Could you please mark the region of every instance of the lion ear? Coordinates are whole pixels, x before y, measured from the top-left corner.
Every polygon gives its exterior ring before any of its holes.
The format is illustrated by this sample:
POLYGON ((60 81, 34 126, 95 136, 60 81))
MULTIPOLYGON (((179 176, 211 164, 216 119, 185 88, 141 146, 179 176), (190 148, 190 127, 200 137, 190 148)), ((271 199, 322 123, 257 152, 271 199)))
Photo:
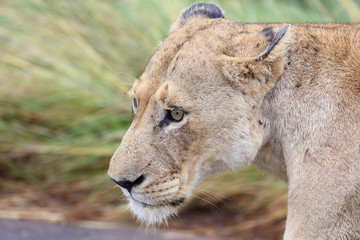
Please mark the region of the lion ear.
POLYGON ((194 23, 200 20, 205 19, 224 18, 224 15, 222 10, 216 4, 210 3, 196 3, 188 8, 180 14, 179 18, 176 21, 171 27, 170 29, 170 33, 179 29, 188 24, 194 23))
POLYGON ((262 35, 259 38, 265 41, 265 50, 258 56, 251 58, 243 58, 228 56, 222 56, 220 60, 222 65, 222 71, 224 75, 234 87, 241 88, 242 94, 249 94, 255 97, 263 97, 268 89, 270 89, 283 72, 284 62, 287 52, 289 42, 291 38, 291 33, 288 31, 289 25, 278 28, 265 28, 258 34, 262 35))

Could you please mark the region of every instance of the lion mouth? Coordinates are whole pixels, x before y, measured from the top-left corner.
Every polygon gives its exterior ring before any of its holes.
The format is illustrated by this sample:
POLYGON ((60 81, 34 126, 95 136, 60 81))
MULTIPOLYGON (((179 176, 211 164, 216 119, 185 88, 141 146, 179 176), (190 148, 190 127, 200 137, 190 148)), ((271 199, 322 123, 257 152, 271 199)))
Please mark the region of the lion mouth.
POLYGON ((185 202, 185 198, 180 198, 176 200, 169 203, 171 206, 176 207, 180 206, 185 202))
POLYGON ((163 223, 167 223, 167 220, 173 216, 176 215, 180 207, 184 202, 186 198, 180 198, 173 201, 163 202, 156 204, 152 204, 143 202, 138 200, 133 197, 129 197, 129 206, 132 212, 137 218, 141 223, 147 226, 159 225, 163 223))
POLYGON ((136 198, 132 196, 127 199, 130 199, 140 204, 144 207, 163 207, 169 205, 173 207, 178 207, 182 205, 185 201, 185 197, 184 199, 183 197, 170 202, 165 202, 158 204, 152 204, 141 201, 136 199, 136 198))

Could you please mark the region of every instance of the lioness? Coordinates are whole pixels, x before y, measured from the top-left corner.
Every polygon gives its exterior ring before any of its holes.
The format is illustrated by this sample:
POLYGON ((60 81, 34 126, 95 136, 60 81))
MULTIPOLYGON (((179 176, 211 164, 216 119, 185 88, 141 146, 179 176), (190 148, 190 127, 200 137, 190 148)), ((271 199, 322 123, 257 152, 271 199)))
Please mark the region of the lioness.
POLYGON ((134 99, 133 110, 135 115, 131 125, 110 162, 108 174, 122 189, 129 201, 131 210, 143 222, 149 224, 159 224, 177 212, 196 184, 213 173, 238 169, 254 163, 261 169, 272 173, 288 183, 288 214, 284 239, 360 239, 360 26, 354 25, 330 24, 326 25, 306 24, 242 24, 225 19, 222 10, 214 4, 200 3, 192 6, 183 12, 170 29, 170 33, 151 59, 141 77, 136 80, 129 94, 134 99))

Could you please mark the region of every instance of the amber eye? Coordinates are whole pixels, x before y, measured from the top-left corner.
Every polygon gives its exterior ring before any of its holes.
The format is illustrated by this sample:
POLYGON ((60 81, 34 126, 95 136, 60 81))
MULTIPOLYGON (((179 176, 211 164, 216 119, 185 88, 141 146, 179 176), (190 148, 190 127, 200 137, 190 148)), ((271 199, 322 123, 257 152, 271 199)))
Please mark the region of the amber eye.
POLYGON ((184 115, 184 111, 182 110, 171 110, 170 112, 171 118, 175 121, 181 121, 183 119, 184 115))

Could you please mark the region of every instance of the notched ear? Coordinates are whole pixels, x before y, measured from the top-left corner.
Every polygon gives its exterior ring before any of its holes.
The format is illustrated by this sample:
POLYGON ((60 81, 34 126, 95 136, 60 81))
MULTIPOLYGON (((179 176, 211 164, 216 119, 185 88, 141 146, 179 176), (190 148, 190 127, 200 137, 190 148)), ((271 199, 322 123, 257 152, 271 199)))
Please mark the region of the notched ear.
POLYGON ((221 58, 222 70, 225 77, 229 80, 231 84, 241 89, 244 94, 249 94, 257 98, 264 96, 266 92, 270 89, 283 72, 284 62, 286 56, 288 44, 291 38, 291 32, 288 31, 289 25, 277 28, 266 28, 259 33, 262 42, 261 45, 266 46, 264 50, 260 55, 250 58, 244 58, 224 56, 221 58))
POLYGON ((172 26, 170 30, 170 33, 183 27, 184 26, 206 18, 210 19, 219 18, 224 18, 224 15, 222 10, 216 4, 210 3, 198 3, 189 7, 189 8, 182 12, 177 20, 172 26))

